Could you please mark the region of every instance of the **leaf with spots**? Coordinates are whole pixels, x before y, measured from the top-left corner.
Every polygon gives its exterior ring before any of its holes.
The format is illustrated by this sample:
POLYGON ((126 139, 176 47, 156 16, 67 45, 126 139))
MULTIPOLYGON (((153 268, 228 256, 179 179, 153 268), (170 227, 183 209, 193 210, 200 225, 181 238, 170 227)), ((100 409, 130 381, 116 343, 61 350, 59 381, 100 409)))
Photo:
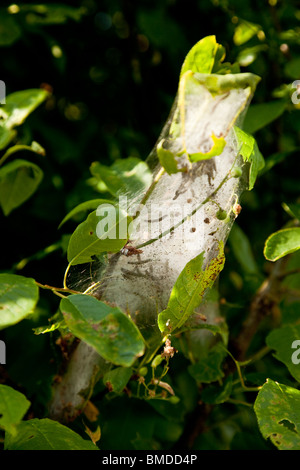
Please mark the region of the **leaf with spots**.
POLYGON ((34 279, 13 274, 1 273, 0 276, 0 330, 16 324, 27 317, 32 314, 36 306, 39 296, 39 290, 34 280, 34 279))
POLYGON ((130 367, 138 357, 142 355, 144 351, 144 342, 138 329, 131 319, 117 307, 112 307, 102 302, 91 296, 82 294, 75 294, 61 300, 60 309, 71 332, 78 338, 84 341, 91 346, 105 359, 118 366, 130 367))
POLYGON ((91 262, 93 256, 98 255, 103 252, 117 252, 125 245, 128 239, 128 225, 132 219, 123 212, 112 204, 103 204, 98 207, 97 211, 93 211, 84 222, 78 225, 70 238, 67 252, 68 260, 71 265, 81 264, 91 262))
POLYGON ((220 242, 219 253, 203 271, 202 266, 204 258, 203 252, 193 259, 189 261, 179 276, 172 290, 169 300, 167 308, 158 315, 158 325, 160 330, 166 333, 170 333, 181 327, 194 312, 201 302, 206 291, 213 285, 216 278, 223 268, 225 260, 224 255, 223 243, 220 242))
POLYGON ((260 430, 265 439, 269 439, 279 450, 300 450, 300 391, 292 387, 267 379, 267 381, 263 386, 259 392, 254 405, 254 410, 256 414, 260 430))

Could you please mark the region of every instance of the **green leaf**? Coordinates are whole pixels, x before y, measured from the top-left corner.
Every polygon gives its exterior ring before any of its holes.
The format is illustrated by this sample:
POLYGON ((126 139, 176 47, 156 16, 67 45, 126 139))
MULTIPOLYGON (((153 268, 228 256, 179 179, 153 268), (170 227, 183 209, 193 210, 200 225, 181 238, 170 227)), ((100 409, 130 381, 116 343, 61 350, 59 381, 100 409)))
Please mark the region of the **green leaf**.
POLYGON ((224 373, 221 368, 222 363, 227 354, 226 350, 224 348, 221 343, 218 343, 210 349, 206 355, 195 363, 189 366, 188 370, 191 375, 197 382, 202 383, 209 383, 214 382, 224 377, 224 373))
POLYGON ((187 71, 198 73, 208 74, 212 73, 216 74, 237 73, 239 72, 239 68, 237 64, 226 63, 222 64, 226 54, 225 49, 222 45, 217 43, 215 35, 213 35, 202 38, 199 42, 194 45, 187 55, 182 66, 180 74, 180 80, 187 71))
POLYGON ((134 363, 135 359, 143 354, 144 350, 144 344, 138 329, 131 319, 118 308, 110 306, 88 295, 80 294, 74 294, 61 301, 60 308, 67 325, 72 333, 77 337, 92 346, 102 357, 116 365, 129 367, 134 363))
POLYGON ((250 162, 249 185, 249 190, 253 189, 257 176, 264 166, 264 160, 262 155, 259 150, 256 142, 254 138, 236 126, 234 126, 234 130, 236 137, 238 146, 240 149, 239 151, 242 156, 244 160, 250 162))
POLYGON ((5 120, 4 124, 6 128, 10 129, 14 127, 22 124, 28 116, 31 113, 44 101, 48 98, 49 94, 46 90, 40 89, 30 89, 22 91, 18 91, 8 95, 6 98, 6 104, 1 107, 1 114, 5 120))
POLYGON ((30 403, 25 396, 21 393, 6 385, 0 384, 0 428, 10 432, 10 433, 15 434, 16 425, 20 422, 30 407, 30 403))
POLYGON ((300 249, 300 227, 295 227, 293 228, 288 228, 280 230, 270 235, 267 239, 265 243, 264 250, 264 255, 267 260, 271 261, 275 261, 279 259, 300 249))
POLYGON ((194 312, 201 302, 206 290, 212 286, 217 276, 223 268, 225 260, 223 249, 223 244, 220 244, 219 253, 204 270, 201 270, 204 258, 204 253, 202 253, 195 258, 188 262, 176 281, 171 293, 167 308, 158 315, 158 326, 161 331, 170 333, 176 329, 181 327, 194 312))
POLYGON ((45 149, 38 144, 37 142, 33 141, 31 145, 32 146, 27 145, 23 145, 21 144, 15 145, 9 148, 2 157, 1 159, 1 163, 2 163, 8 158, 15 153, 21 151, 28 151, 39 154, 45 156, 45 149))
POLYGON ((48 333, 56 330, 59 329, 59 330, 66 329, 67 327, 64 320, 63 320, 52 323, 51 325, 44 326, 40 326, 36 328, 33 329, 35 335, 38 335, 48 333))
POLYGON ((300 383, 300 369, 298 364, 299 362, 297 355, 298 351, 293 348, 293 343, 300 339, 300 325, 293 325, 289 324, 271 331, 268 335, 266 339, 266 343, 268 346, 276 351, 274 357, 285 364, 289 371, 292 376, 300 383))
MULTIPOLYGON (((226 345, 228 342, 228 337, 229 333, 228 331, 228 327, 225 321, 217 324, 212 324, 204 322, 201 315, 195 314, 190 317, 185 323, 183 327, 180 330, 180 332, 187 331, 198 330, 200 329, 210 331, 214 336, 219 335, 222 339, 223 343, 226 345)), ((213 291, 211 289, 210 293, 213 291)), ((209 301, 208 299, 205 300, 209 301)))
POLYGON ((33 419, 21 422, 17 428, 17 436, 6 435, 4 445, 6 450, 100 450, 92 442, 84 439, 74 431, 63 425, 55 421, 46 418, 44 419, 33 419))
POLYGON ((226 143, 224 137, 217 138, 213 133, 211 137, 213 144, 211 148, 207 153, 203 153, 199 152, 191 154, 189 156, 192 163, 197 162, 202 160, 206 160, 219 155, 222 153, 225 147, 226 143))
MULTIPOLYGON (((195 74, 195 79, 201 84, 205 85, 212 95, 216 95, 220 94, 225 93, 233 89, 242 88, 244 89, 249 88, 253 93, 260 79, 258 76, 250 73, 232 73, 223 75, 217 74, 195 74)), ((240 111, 240 112, 244 109, 244 105, 240 111)))
POLYGON ((253 253, 251 245, 248 238, 241 228, 235 223, 232 228, 229 237, 229 242, 235 257, 241 266, 243 270, 246 274, 258 276, 260 279, 262 275, 259 270, 253 253))
POLYGON ((118 159, 109 167, 108 167, 97 162, 92 163, 90 170, 93 176, 104 182, 108 190, 113 196, 117 196, 121 193, 123 193, 129 197, 134 196, 138 193, 148 188, 152 181, 152 174, 147 164, 138 158, 134 157, 129 157, 125 159, 118 159))
MULTIPOLYGON (((230 73, 222 75, 216 74, 195 73, 187 70, 180 78, 177 104, 170 127, 169 137, 158 146, 158 151, 160 159, 169 173, 177 171, 175 157, 188 157, 191 163, 209 159, 222 153, 226 144, 226 136, 244 109, 247 102, 257 85, 259 78, 252 74, 230 73), (227 114, 227 124, 221 132, 218 128, 218 113, 227 114), (243 97, 242 100, 236 100, 236 88, 243 97), (200 142, 196 137, 200 132, 201 136, 200 142)), ((187 158, 183 158, 182 171, 187 171, 187 158)))
POLYGON ((260 430, 264 438, 269 440, 280 450, 300 450, 300 392, 296 389, 274 381, 268 378, 267 381, 263 386, 259 392, 254 405, 254 410, 256 414, 260 430))
POLYGON ((10 46, 20 38, 22 34, 22 31, 16 20, 3 8, 1 8, 0 13, 0 46, 10 46))
POLYGON ((286 158, 290 156, 298 150, 299 149, 297 149, 290 151, 278 152, 271 155, 266 159, 264 168, 262 169, 260 173, 261 175, 271 170, 274 166, 283 162, 286 158))
MULTIPOLYGON (((40 89, 28 89, 30 90, 19 91, 11 94, 6 97, 6 104, 0 107, 0 130, 0 149, 5 148, 12 140, 15 137, 16 133, 13 128, 23 123, 30 113, 34 111, 49 95, 47 91, 40 89)), ((36 146, 31 150, 40 153, 36 146)))
POLYGON ((290 215, 290 217, 294 218, 300 221, 300 204, 289 204, 283 203, 282 206, 285 211, 290 215))
POLYGON ((58 4, 39 4, 37 5, 20 5, 19 8, 21 13, 26 13, 26 22, 33 25, 41 25, 64 24, 69 18, 75 21, 79 21, 86 12, 86 10, 84 7, 78 8, 66 5, 58 4))
POLYGON ((233 40, 236 45, 239 46, 245 43, 258 33, 261 28, 260 25, 259 25, 243 20, 240 19, 240 22, 236 28, 234 33, 233 40))
POLYGON ((174 153, 169 150, 168 150, 163 147, 164 139, 163 139, 158 143, 157 148, 157 155, 161 165, 166 171, 169 175, 176 173, 179 171, 175 157, 174 153))
POLYGON ((127 231, 130 219, 124 212, 117 208, 110 202, 108 208, 109 210, 108 215, 104 217, 97 215, 97 211, 93 211, 84 222, 79 225, 73 233, 69 241, 67 254, 69 263, 73 265, 81 264, 91 262, 93 256, 98 255, 103 252, 118 252, 126 243, 129 237, 127 231))
POLYGON ((18 323, 32 313, 37 303, 39 295, 39 291, 34 279, 24 277, 20 275, 0 273, 0 330, 7 327, 18 323))
POLYGON ((13 210, 18 207, 28 199, 29 199, 36 190, 40 183, 43 177, 43 171, 36 165, 25 160, 18 159, 8 163, 0 169, 0 204, 6 217, 13 210))
POLYGON ((109 391, 112 391, 116 393, 121 393, 124 389, 129 381, 132 374, 132 368, 124 367, 118 367, 116 368, 111 370, 106 373, 103 378, 103 382, 109 389, 109 391))
POLYGON ((254 104, 249 107, 243 124, 243 128, 247 132, 251 134, 265 127, 269 124, 277 119, 282 115, 286 108, 288 103, 287 100, 276 100, 266 103, 254 104))
POLYGON ((243 67, 247 67, 248 66, 255 61, 260 52, 268 50, 268 46, 265 44, 260 44, 262 45, 258 45, 251 47, 243 49, 239 54, 237 58, 237 62, 243 67))
MULTIPOLYGON (((3 122, 2 124, 0 120, 0 150, 4 149, 8 144, 12 141, 16 134, 16 131, 11 129, 7 129, 7 128, 3 126, 3 122)), ((0 115, 1 117, 1 112, 0 115)))
POLYGON ((100 204, 114 204, 114 202, 107 199, 92 199, 94 200, 89 200, 82 203, 81 203, 72 209, 64 218, 61 222, 58 228, 59 228, 69 220, 76 217, 81 214, 91 210, 95 210, 100 204))
POLYGON ((211 73, 215 62, 215 58, 218 50, 219 50, 219 45, 216 41, 216 37, 213 35, 202 38, 199 42, 194 45, 187 55, 183 63, 180 74, 180 78, 188 71, 196 72, 201 73, 211 73))

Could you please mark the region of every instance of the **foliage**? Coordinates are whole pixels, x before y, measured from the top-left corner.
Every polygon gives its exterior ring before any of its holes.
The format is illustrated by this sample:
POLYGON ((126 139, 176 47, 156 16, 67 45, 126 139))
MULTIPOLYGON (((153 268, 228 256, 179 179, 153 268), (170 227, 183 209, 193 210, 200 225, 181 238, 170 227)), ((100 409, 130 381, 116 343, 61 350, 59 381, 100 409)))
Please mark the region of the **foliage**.
MULTIPOLYGON (((118 0, 100 2, 80 0, 61 4, 8 4, 0 9, 1 78, 7 86, 6 104, 0 106, 0 193, 2 249, 0 283, 0 332, 7 349, 7 364, 0 366, 0 433, 2 449, 103 449, 228 449, 300 449, 299 432, 299 285, 300 241, 299 160, 300 104, 292 98, 299 75, 300 46, 299 27, 300 10, 294 0, 261 2, 237 2, 233 0, 206 0, 188 5, 181 0, 132 3, 118 0), (242 158, 249 168, 249 185, 241 200, 243 208, 225 246, 205 270, 201 270, 202 253, 185 267, 174 286, 166 310, 157 313, 161 335, 150 345, 128 313, 88 295, 98 279, 97 268, 106 263, 106 252, 118 253, 128 238, 100 240, 95 231, 101 218, 96 210, 100 203, 112 205, 121 188, 130 196, 148 187, 152 174, 145 161, 167 117, 179 84, 179 100, 183 108, 196 73, 213 94, 219 87, 238 86, 252 74, 262 77, 242 127, 234 126, 242 158), (82 414, 72 423, 62 424, 47 418, 53 384, 59 381, 61 372, 79 338, 89 343, 114 366, 94 385, 82 414), (208 286, 210 300, 220 305, 221 323, 213 326, 192 314, 208 286), (201 329, 213 343, 210 348, 192 342, 193 334, 201 329), (217 294, 212 282, 221 271, 217 294), (73 280, 72 287, 65 281, 71 273, 73 280)), ((212 153, 189 152, 183 147, 176 155, 160 140, 157 154, 164 169, 171 175, 179 171, 178 161, 185 150, 191 163, 221 155, 224 138, 212 135, 212 153)), ((186 123, 182 114, 172 123, 173 136, 184 136, 186 123)), ((112 229, 119 231, 122 220, 127 228, 131 222, 119 207, 121 217, 112 229)))

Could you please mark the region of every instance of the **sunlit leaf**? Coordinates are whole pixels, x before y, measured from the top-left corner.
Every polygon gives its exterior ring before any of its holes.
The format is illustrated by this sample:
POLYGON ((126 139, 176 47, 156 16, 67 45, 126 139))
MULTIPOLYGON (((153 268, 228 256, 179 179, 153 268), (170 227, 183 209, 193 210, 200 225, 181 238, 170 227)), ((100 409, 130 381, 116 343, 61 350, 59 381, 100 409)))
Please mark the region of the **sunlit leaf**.
POLYGON ((234 129, 240 154, 241 154, 244 160, 250 162, 249 185, 249 190, 253 189, 257 176, 264 166, 264 159, 261 153, 258 148, 257 144, 254 138, 236 126, 235 125, 234 129))
POLYGON ((258 33, 261 28, 259 25, 244 20, 240 20, 240 22, 236 28, 234 34, 233 38, 234 42, 237 46, 241 45, 247 42, 254 36, 258 33))
POLYGON ((201 302, 206 290, 212 286, 216 278, 223 268, 225 260, 223 250, 222 244, 218 254, 203 271, 202 266, 204 258, 204 252, 193 259, 188 263, 180 274, 172 290, 169 300, 167 308, 158 315, 158 326, 162 332, 171 332, 181 327, 194 312, 201 302))
POLYGON ((22 320, 32 313, 38 300, 39 292, 37 285, 33 279, 13 274, 8 274, 0 273, 0 329, 2 329, 15 324, 22 320))
POLYGON ((265 51, 269 48, 268 47, 265 43, 261 45, 257 45, 252 47, 246 48, 243 49, 239 54, 237 58, 237 62, 243 67, 246 67, 253 63, 261 52, 265 51))
POLYGON ((16 426, 22 419, 30 407, 30 403, 24 395, 18 391, 9 386, 4 384, 0 384, 0 428, 1 428, 13 434, 16 432, 16 426))
POLYGON ((201 73, 211 73, 214 65, 215 61, 216 54, 219 48, 219 44, 216 42, 216 38, 213 34, 212 36, 208 36, 202 39, 194 45, 187 55, 185 59, 181 69, 180 76, 181 77, 188 71, 196 72, 201 73))
POLYGON ((6 98, 6 104, 1 107, 1 115, 5 118, 4 126, 10 129, 23 123, 30 113, 32 113, 42 102, 46 100, 49 94, 46 90, 42 89, 29 89, 22 91, 18 91, 8 95, 6 98))
POLYGON ((87 218, 87 219, 78 226, 73 233, 70 239, 68 247, 68 262, 74 265, 91 262, 93 256, 98 255, 103 252, 118 252, 125 244, 128 239, 128 235, 127 231, 128 225, 131 219, 123 212, 110 203, 108 206, 108 215, 104 217, 97 215, 97 211, 93 211, 87 218))
POLYGON ((265 243, 264 250, 264 256, 270 261, 275 261, 279 259, 300 249, 300 228, 296 227, 279 230, 269 236, 265 243))

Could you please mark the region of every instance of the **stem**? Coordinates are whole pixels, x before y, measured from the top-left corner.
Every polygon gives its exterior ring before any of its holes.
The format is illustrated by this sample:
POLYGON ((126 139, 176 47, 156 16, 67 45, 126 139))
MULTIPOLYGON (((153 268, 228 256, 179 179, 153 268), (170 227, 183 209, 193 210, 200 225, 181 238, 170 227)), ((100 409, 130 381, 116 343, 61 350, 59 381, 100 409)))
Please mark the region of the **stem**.
POLYGON ((68 289, 67 284, 67 276, 69 272, 71 265, 71 263, 69 263, 67 267, 64 275, 63 284, 65 289, 68 289))
POLYGON ((44 285, 36 281, 35 280, 36 285, 41 288, 44 289, 50 290, 54 293, 58 294, 60 292, 64 292, 72 294, 77 294, 82 293, 65 287, 60 288, 48 285, 44 285))
MULTIPOLYGON (((165 172, 164 168, 161 168, 158 172, 156 176, 154 178, 150 186, 142 199, 140 204, 143 205, 145 204, 153 191, 158 182, 165 172)), ((139 215, 137 214, 134 218, 135 218, 139 215)))
POLYGON ((226 400, 227 403, 231 403, 237 405, 243 405, 249 407, 251 407, 252 409, 253 405, 252 404, 241 400, 233 399, 229 398, 231 399, 226 400))
POLYGON ((145 364, 147 364, 152 361, 153 358, 159 349, 164 344, 164 340, 160 340, 158 345, 157 343, 152 350, 149 350, 147 354, 145 354, 139 366, 138 370, 142 368, 145 364))
MULTIPOLYGON (((243 364, 236 360, 229 350, 223 346, 226 351, 232 359, 234 361, 238 374, 241 385, 243 390, 246 391, 259 391, 261 388, 261 386, 255 387, 249 387, 245 385, 244 379, 241 370, 241 365, 243 364)), ((250 361, 245 362, 248 364, 250 361)))
POLYGON ((0 162, 0 166, 2 166, 6 160, 10 155, 10 154, 9 152, 5 152, 5 154, 1 157, 0 162))

